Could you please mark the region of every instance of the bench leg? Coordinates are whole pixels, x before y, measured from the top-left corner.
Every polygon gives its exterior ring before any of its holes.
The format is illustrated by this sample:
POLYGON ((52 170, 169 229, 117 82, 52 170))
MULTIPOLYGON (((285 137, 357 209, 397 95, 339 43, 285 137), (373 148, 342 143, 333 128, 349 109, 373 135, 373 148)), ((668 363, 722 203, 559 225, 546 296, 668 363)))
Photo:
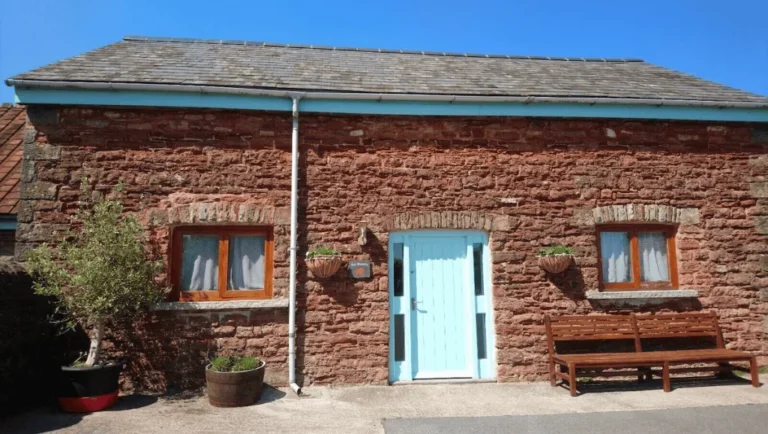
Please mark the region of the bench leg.
POLYGON ((577 396, 576 381, 576 373, 575 364, 569 362, 568 366, 570 395, 573 397, 577 396))
POLYGON ((759 378, 758 374, 759 374, 757 361, 756 357, 752 357, 750 360, 750 370, 752 386, 755 387, 759 387, 760 385, 759 378))
POLYGON ((669 362, 664 362, 663 367, 662 373, 663 385, 664 392, 671 392, 671 388, 670 369, 669 362))
POLYGON ((556 386, 557 380, 557 378, 555 374, 556 366, 555 368, 555 363, 553 359, 550 359, 549 365, 549 369, 550 383, 552 387, 556 386))

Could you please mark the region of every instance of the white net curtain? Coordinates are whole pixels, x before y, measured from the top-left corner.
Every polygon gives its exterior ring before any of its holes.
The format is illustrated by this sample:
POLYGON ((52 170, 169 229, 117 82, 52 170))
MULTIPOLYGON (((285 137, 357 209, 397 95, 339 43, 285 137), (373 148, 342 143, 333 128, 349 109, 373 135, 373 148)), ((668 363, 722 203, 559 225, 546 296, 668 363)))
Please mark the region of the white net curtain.
MULTIPOLYGON (((219 266, 218 259, 219 235, 184 235, 183 239, 180 290, 185 291, 218 291, 219 266)), ((265 237, 257 235, 248 236, 231 236, 229 241, 228 274, 227 290, 256 290, 264 288, 265 274, 265 237)))
POLYGON ((234 236, 230 238, 229 247, 229 259, 228 290, 249 289, 247 290, 264 289, 265 273, 265 260, 264 256, 265 238, 262 236, 234 236))
MULTIPOLYGON (((630 237, 628 232, 601 232, 600 237, 603 280, 607 283, 620 283, 633 281, 630 237)), ((666 233, 662 232, 639 232, 638 237, 638 245, 640 261, 641 282, 664 282, 669 281, 669 268, 666 233)))

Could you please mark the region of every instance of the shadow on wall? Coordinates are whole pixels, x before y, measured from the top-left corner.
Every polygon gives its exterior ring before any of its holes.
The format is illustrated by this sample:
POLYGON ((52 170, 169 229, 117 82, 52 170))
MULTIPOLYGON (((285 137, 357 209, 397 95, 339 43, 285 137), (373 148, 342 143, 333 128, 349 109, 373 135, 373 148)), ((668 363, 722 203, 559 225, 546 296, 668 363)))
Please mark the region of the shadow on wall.
POLYGON ((131 327, 115 327, 108 336, 105 349, 111 356, 127 360, 123 371, 121 389, 160 394, 174 394, 182 391, 200 389, 206 381, 204 371, 207 363, 208 355, 217 352, 210 318, 201 316, 200 321, 170 312, 157 312, 140 319, 131 327))
POLYGON ((581 301, 586 300, 586 284, 580 267, 572 264, 571 266, 562 273, 554 274, 543 271, 546 275, 547 280, 555 286, 566 297, 573 301, 581 301))
MULTIPOLYGON (((310 385, 305 381, 306 317, 308 297, 306 283, 309 277, 308 269, 304 261, 307 249, 309 225, 306 218, 308 205, 307 163, 307 152, 300 152, 298 166, 298 185, 297 252, 296 295, 295 336, 295 367, 296 383, 302 387, 310 385)), ((289 295, 286 290, 286 297, 289 295)))
POLYGON ((0 416, 17 412, 30 407, 53 402, 55 398, 54 387, 59 379, 60 366, 72 362, 80 352, 87 350, 89 342, 86 335, 83 331, 61 333, 57 326, 49 322, 54 312, 54 306, 49 298, 38 296, 33 293, 31 278, 23 271, 23 267, 9 258, 0 258, 0 295, 3 301, 0 305, 0 384, 0 416))
POLYGON ((609 300, 590 300, 590 305, 594 310, 612 314, 634 313, 643 314, 682 312, 699 311, 704 308, 698 298, 682 298, 680 299, 656 300, 650 299, 633 301, 631 304, 627 303, 620 304, 615 301, 609 300))

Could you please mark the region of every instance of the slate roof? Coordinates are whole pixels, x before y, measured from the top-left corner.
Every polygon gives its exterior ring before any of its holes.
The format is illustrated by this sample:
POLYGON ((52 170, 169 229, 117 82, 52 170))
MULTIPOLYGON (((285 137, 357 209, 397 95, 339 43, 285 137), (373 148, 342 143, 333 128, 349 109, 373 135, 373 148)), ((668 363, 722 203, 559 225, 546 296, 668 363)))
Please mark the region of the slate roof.
POLYGON ((22 144, 26 119, 26 112, 24 107, 3 103, 0 107, 0 215, 17 213, 20 196, 20 184, 23 149, 22 144))
POLYGON ((259 42, 127 37, 122 41, 13 77, 13 79, 33 80, 200 85, 281 90, 488 96, 588 97, 611 98, 666 99, 701 101, 768 103, 768 98, 711 82, 634 59, 590 59, 458 54, 407 51, 282 45, 259 42))

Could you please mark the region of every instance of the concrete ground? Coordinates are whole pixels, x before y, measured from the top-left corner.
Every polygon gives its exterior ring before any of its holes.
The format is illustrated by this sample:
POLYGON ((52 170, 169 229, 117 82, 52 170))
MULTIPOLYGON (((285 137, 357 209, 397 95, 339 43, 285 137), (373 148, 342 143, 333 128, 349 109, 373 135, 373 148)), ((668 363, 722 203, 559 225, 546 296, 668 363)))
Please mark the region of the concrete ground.
MULTIPOLYGON (((51 409, 44 409, 16 416, 0 422, 0 432, 19 433, 41 432, 84 433, 155 433, 180 432, 191 433, 244 432, 277 433, 299 432, 316 433, 383 433, 385 425, 393 430, 409 428, 396 418, 474 418, 484 416, 499 416, 603 413, 603 417, 611 417, 610 412, 641 412, 655 410, 760 404, 768 404, 768 386, 753 389, 746 380, 736 378, 723 380, 673 380, 673 393, 664 393, 659 382, 614 384, 590 383, 580 386, 581 396, 572 399, 563 387, 552 388, 548 383, 513 383, 439 384, 399 386, 311 387, 306 389, 307 397, 297 397, 288 390, 267 388, 258 405, 231 409, 211 408, 204 396, 170 397, 124 396, 113 410, 83 416, 60 413, 51 409)), ((459 423, 488 422, 492 420, 464 420, 459 423)), ((595 420, 601 420, 601 415, 593 415, 595 420)), ((765 384, 768 375, 760 378, 765 384)), ((645 420, 639 413, 636 420, 645 420)))

